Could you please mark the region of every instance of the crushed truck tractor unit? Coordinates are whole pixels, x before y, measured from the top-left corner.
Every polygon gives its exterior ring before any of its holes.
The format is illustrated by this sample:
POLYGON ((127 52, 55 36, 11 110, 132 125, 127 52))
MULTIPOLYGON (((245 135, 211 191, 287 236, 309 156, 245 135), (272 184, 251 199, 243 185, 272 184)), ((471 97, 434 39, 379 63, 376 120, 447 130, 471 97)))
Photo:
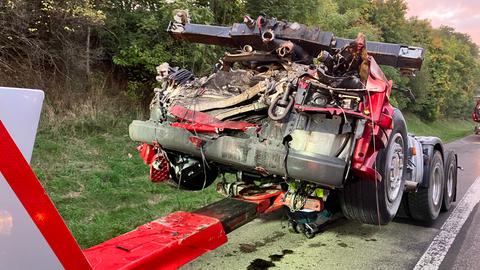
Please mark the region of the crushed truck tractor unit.
POLYGON ((146 121, 135 120, 129 126, 130 139, 143 143, 138 148, 143 159, 150 168, 150 179, 156 182, 168 181, 188 190, 199 190, 208 186, 224 173, 233 173, 236 177, 234 182, 220 181, 216 189, 229 197, 245 201, 265 202, 264 211, 288 206, 291 229, 311 237, 317 230, 318 226, 331 218, 333 204, 349 219, 369 224, 388 224, 399 211, 416 220, 430 222, 437 218, 441 210, 448 210, 456 195, 457 159, 455 153, 446 150, 438 137, 418 137, 408 133, 406 123, 401 111, 390 105, 392 81, 387 79, 379 65, 387 65, 400 69, 402 74, 410 75, 421 68, 424 52, 423 48, 376 42, 368 42, 362 32, 353 40, 336 37, 331 33, 297 23, 290 23, 262 16, 255 19, 245 16, 243 23, 235 23, 231 27, 191 24, 186 11, 179 11, 166 30, 176 40, 231 47, 216 64, 212 75, 200 77, 185 69, 164 63, 157 68, 161 88, 156 88, 150 106, 150 119, 146 121))

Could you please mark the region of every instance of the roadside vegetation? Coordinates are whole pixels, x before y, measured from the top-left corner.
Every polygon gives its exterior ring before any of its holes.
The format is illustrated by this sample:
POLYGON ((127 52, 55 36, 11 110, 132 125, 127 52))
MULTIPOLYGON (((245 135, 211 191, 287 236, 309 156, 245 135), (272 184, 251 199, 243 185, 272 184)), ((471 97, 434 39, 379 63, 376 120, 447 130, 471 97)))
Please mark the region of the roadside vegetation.
POLYGON ((318 27, 342 37, 354 38, 360 30, 371 40, 421 46, 427 50, 422 70, 413 78, 401 77, 397 70, 386 68, 385 73, 402 89, 409 88, 416 97, 415 101, 408 99, 404 91, 393 90, 392 102, 405 113, 410 131, 419 135, 435 135, 448 142, 472 133, 473 125, 469 120, 480 71, 478 48, 468 35, 460 33, 449 27, 433 28, 428 21, 415 18, 405 18, 407 4, 402 0, 349 0, 345 1, 319 0, 296 1, 292 0, 244 0, 224 1, 186 0, 182 1, 166 0, 125 1, 121 0, 76 0, 70 1, 48 0, 7 0, 0 3, 0 85, 43 89, 47 94, 32 161, 32 166, 46 190, 82 247, 89 247, 173 211, 194 209, 219 199, 213 187, 197 192, 186 192, 169 185, 153 184, 148 181, 148 168, 142 163, 135 149, 137 145, 128 138, 128 125, 132 119, 145 118, 149 100, 156 85, 154 67, 164 62, 189 69, 199 76, 207 74, 224 51, 222 48, 183 43, 169 38, 165 31, 175 9, 189 9, 192 22, 226 25, 241 21, 244 13, 255 17, 262 12, 283 20, 295 21, 318 27))
MULTIPOLYGON (((188 211, 217 200, 221 197, 212 186, 202 191, 194 192, 183 191, 169 184, 154 184, 148 180, 148 170, 136 151, 137 143, 131 141, 128 136, 128 124, 134 119, 141 117, 141 113, 135 113, 122 111, 108 100, 89 100, 72 108, 69 114, 61 117, 61 121, 52 121, 47 113, 43 113, 31 164, 42 184, 82 248, 86 248, 133 229, 138 226, 174 211, 188 211)), ((48 104, 44 111, 49 110, 48 104)))
POLYGON ((447 143, 464 137, 473 134, 474 132, 475 123, 469 119, 457 118, 449 118, 441 119, 433 121, 425 121, 413 114, 407 113, 405 116, 407 123, 408 131, 418 136, 435 136, 441 138, 443 142, 447 143))

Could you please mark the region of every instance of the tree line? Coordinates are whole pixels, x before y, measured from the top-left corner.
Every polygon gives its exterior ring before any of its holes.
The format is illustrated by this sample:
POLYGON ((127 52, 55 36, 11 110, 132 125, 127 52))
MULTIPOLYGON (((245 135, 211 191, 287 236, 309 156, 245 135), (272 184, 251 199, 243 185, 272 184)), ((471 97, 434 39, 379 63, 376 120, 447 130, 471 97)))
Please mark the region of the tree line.
POLYGON ((406 18, 407 6, 405 0, 346 0, 342 1, 324 0, 233 0, 229 1, 211 0, 77 0, 4 0, 0 5, 0 83, 12 86, 37 87, 45 89, 48 94, 60 96, 83 91, 108 84, 109 94, 116 95, 124 94, 139 100, 148 99, 155 84, 155 67, 162 62, 168 62, 173 66, 181 66, 201 75, 208 74, 225 49, 211 46, 174 41, 165 31, 174 11, 178 9, 188 9, 192 22, 210 24, 227 25, 241 21, 245 13, 255 17, 262 13, 282 20, 295 21, 330 31, 339 37, 354 38, 359 31, 365 33, 368 40, 390 42, 422 47, 426 49, 426 57, 421 71, 413 78, 402 77, 396 69, 385 67, 384 72, 402 89, 411 89, 416 98, 414 103, 400 91, 394 91, 392 102, 401 109, 415 113, 428 121, 443 117, 469 117, 480 73, 478 47, 467 34, 457 32, 447 25, 434 29, 428 21, 417 18, 406 18), (53 90, 60 87, 62 91, 53 90))

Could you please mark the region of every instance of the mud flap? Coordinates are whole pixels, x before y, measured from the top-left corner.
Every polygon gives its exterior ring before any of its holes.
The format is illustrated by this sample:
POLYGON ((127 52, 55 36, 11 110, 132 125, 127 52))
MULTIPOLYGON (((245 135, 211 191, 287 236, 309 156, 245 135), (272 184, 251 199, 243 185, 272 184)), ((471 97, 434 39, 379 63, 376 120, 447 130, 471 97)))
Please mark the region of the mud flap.
POLYGON ((163 182, 170 179, 170 166, 168 161, 165 155, 158 144, 154 145, 151 145, 144 143, 137 147, 137 149, 139 152, 140 156, 144 161, 144 163, 150 167, 150 173, 149 177, 152 182, 163 182))

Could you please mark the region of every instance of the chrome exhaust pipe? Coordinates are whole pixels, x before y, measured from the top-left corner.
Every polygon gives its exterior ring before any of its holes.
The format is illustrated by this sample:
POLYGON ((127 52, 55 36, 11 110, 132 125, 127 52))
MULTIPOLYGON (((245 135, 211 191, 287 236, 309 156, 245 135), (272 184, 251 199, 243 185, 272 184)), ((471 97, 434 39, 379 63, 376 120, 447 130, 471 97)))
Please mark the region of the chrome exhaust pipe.
POLYGON ((405 189, 410 192, 414 192, 418 189, 419 183, 417 182, 407 180, 406 182, 405 180, 405 189))

